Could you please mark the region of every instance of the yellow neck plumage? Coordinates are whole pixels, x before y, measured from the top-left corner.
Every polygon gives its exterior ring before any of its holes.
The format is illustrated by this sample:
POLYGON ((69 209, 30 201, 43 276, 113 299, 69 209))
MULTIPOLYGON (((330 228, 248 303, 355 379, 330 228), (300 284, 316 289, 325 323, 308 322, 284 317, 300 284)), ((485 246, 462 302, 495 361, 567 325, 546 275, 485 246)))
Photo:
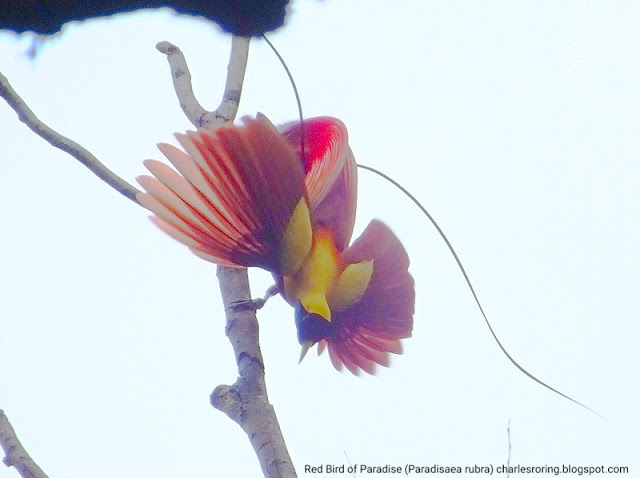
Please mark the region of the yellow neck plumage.
POLYGON ((329 231, 321 230, 315 234, 315 240, 310 253, 295 275, 284 278, 285 297, 299 300, 306 311, 321 316, 330 322, 332 310, 337 311, 350 307, 362 297, 370 281, 373 271, 373 260, 348 265, 343 269, 339 259, 339 254, 329 231))
POLYGON ((322 232, 316 235, 314 244, 311 251, 306 260, 294 276, 284 278, 285 295, 299 300, 304 308, 308 313, 314 313, 324 317, 327 321, 331 321, 331 310, 327 298, 328 291, 335 281, 338 270, 338 253, 329 234, 322 232))

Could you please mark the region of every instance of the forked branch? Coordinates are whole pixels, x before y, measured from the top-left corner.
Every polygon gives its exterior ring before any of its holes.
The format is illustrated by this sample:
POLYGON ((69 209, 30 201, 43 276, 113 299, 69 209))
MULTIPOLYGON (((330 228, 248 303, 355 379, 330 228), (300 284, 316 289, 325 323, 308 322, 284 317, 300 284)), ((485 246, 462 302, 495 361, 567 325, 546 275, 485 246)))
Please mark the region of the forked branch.
POLYGON ((169 63, 175 90, 183 112, 192 124, 197 128, 207 128, 234 120, 238 109, 248 57, 250 38, 233 36, 232 45, 224 93, 219 107, 214 111, 207 111, 196 99, 192 88, 191 75, 184 56, 178 47, 166 41, 161 42, 156 45, 157 50, 165 54, 169 63))
MULTIPOLYGON (((247 272, 245 268, 218 267, 217 273, 226 314, 226 333, 233 347, 238 367, 238 378, 233 385, 219 385, 211 395, 211 404, 240 425, 247 435, 258 457, 265 477, 297 477, 283 438, 273 406, 269 403, 266 388, 264 364, 259 344, 258 325, 255 309, 235 305, 252 303, 247 272)), ((157 45, 158 50, 166 54, 170 65, 175 90, 185 115, 196 127, 206 128, 232 121, 236 115, 241 94, 249 47, 249 38, 233 37, 225 91, 220 105, 216 111, 206 112, 195 98, 191 83, 191 77, 186 61, 179 48, 165 41, 157 45)))
MULTIPOLYGON (((265 382, 264 367, 258 339, 258 325, 255 310, 232 306, 239 303, 250 303, 251 297, 246 269, 218 267, 218 274, 223 300, 226 310, 226 333, 232 344, 238 367, 239 376, 235 384, 218 386, 211 395, 211 402, 214 407, 224 412, 241 426, 248 436, 260 462, 265 477, 295 477, 296 473, 286 447, 273 407, 268 401, 265 382)), ((232 121, 237 113, 248 56, 249 38, 233 37, 225 89, 220 105, 215 111, 207 111, 198 103, 193 92, 190 73, 183 55, 177 47, 167 42, 158 43, 157 49, 166 55, 170 65, 174 86, 182 109, 189 120, 198 128, 206 128, 232 121)), ((87 150, 75 142, 61 135, 39 120, 1 73, 0 76, 0 94, 29 128, 53 146, 66 152, 82 163, 110 186, 131 200, 139 204, 136 198, 137 189, 114 173, 87 150)), ((5 463, 16 468, 24 478, 47 478, 28 455, 18 440, 4 413, 0 412, 0 438, 6 455, 5 463)))

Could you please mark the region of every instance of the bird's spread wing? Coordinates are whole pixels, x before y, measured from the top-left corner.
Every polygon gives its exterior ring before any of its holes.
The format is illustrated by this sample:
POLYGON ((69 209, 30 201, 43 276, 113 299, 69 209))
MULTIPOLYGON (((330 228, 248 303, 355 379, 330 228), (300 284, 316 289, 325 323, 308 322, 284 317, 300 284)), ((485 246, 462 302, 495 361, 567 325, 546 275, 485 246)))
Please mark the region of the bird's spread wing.
POLYGON ((410 337, 412 332, 415 296, 414 281, 408 271, 409 259, 405 250, 399 240, 388 227, 375 219, 368 226, 363 233, 341 256, 342 264, 362 265, 353 273, 357 278, 351 282, 356 285, 351 291, 343 292, 332 320, 335 327, 333 334, 320 342, 318 346, 319 354, 328 348, 331 361, 338 370, 344 366, 356 375, 361 369, 369 373, 374 373, 376 363, 384 366, 388 365, 390 352, 398 354, 402 352, 400 339, 410 337), (358 290, 362 277, 366 278, 371 262, 372 269, 364 290, 358 290), (352 298, 350 305, 348 298, 349 294, 352 298))
POLYGON ((137 180, 146 191, 137 196, 142 205, 154 213, 153 221, 171 236, 190 247, 195 254, 211 262, 224 265, 257 266, 282 275, 290 275, 298 269, 311 248, 312 236, 310 212, 305 190, 304 169, 287 142, 266 117, 259 115, 256 119, 244 118, 244 125, 223 127, 211 132, 202 131, 176 135, 184 150, 165 144, 158 146, 177 171, 159 161, 147 160, 145 164, 153 176, 142 176, 137 180))
POLYGON ((341 251, 348 247, 354 227, 357 195, 357 166, 352 152, 348 144, 348 137, 346 128, 340 120, 328 117, 320 117, 305 120, 303 125, 295 124, 286 129, 282 134, 301 160, 305 173, 305 184, 315 227, 331 230, 337 249, 341 251), (301 130, 305 138, 303 153, 301 142, 301 130))

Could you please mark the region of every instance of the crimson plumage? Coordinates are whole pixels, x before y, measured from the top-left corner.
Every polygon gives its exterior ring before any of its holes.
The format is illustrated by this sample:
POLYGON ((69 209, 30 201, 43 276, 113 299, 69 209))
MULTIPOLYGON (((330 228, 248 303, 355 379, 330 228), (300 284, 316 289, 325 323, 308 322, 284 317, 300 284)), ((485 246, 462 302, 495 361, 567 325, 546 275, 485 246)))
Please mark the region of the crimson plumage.
POLYGON ((263 114, 254 119, 244 118, 241 126, 223 126, 214 130, 175 135, 185 151, 163 143, 159 148, 177 170, 152 159, 144 162, 152 175, 137 179, 146 192, 138 195, 139 201, 154 214, 152 219, 162 229, 204 259, 225 266, 262 267, 274 275, 282 295, 295 309, 299 340, 306 347, 317 342, 319 354, 327 348, 334 367, 339 369, 343 366, 355 374, 362 370, 373 374, 376 363, 387 367, 390 353, 401 353, 401 339, 411 336, 415 300, 414 283, 408 271, 409 259, 401 243, 389 228, 379 221, 373 220, 359 238, 349 247, 354 227, 357 195, 357 165, 348 143, 346 127, 339 120, 332 118, 313 118, 279 132, 263 114), (304 148, 300 145, 304 133, 304 148))

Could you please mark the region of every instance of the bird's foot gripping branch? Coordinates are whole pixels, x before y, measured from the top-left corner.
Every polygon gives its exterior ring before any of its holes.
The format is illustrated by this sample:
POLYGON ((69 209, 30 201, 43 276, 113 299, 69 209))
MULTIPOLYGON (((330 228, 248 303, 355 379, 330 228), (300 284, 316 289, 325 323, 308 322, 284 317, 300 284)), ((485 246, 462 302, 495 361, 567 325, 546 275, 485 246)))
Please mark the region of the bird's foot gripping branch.
POLYGON ((280 292, 277 283, 268 288, 263 297, 249 300, 243 300, 234 302, 230 304, 227 308, 230 310, 238 311, 245 310, 252 310, 257 311, 264 307, 267 301, 272 297, 276 295, 280 292))

